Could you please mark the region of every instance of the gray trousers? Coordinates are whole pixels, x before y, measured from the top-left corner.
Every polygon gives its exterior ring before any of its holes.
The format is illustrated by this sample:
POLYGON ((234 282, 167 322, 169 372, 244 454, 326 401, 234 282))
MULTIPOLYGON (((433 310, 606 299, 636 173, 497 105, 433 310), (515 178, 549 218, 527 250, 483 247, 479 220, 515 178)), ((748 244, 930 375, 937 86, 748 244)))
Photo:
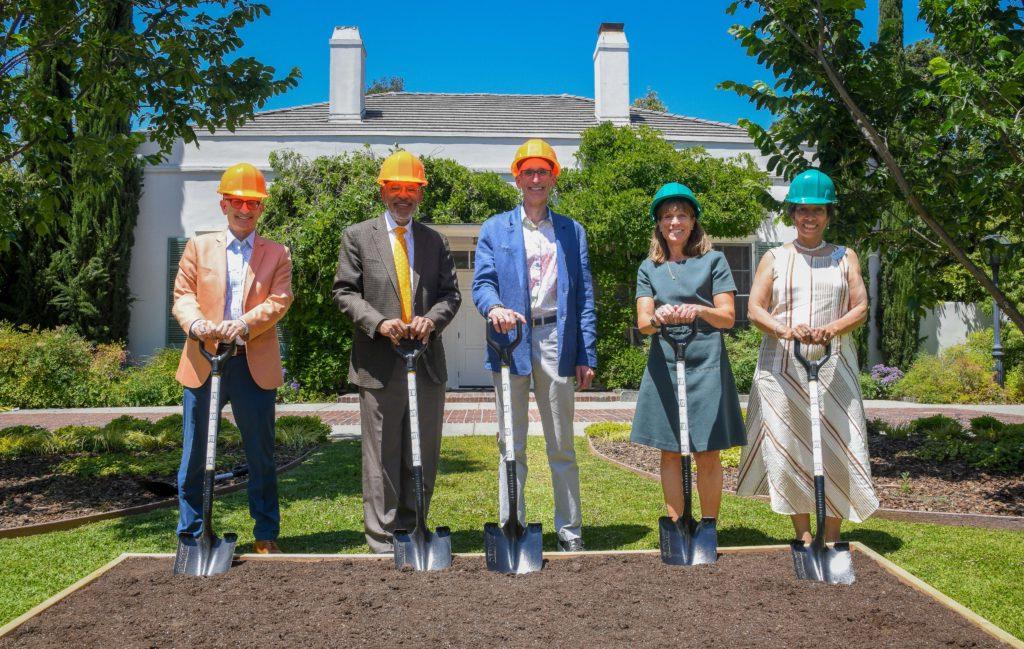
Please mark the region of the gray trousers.
MULTIPOLYGON (((360 418, 362 437, 362 481, 365 537, 372 552, 382 553, 392 552, 392 537, 395 529, 412 529, 415 523, 415 495, 412 467, 407 375, 402 361, 396 356, 396 363, 391 377, 383 389, 360 388, 360 418)), ((417 396, 425 499, 428 509, 434 486, 440 450, 445 398, 445 386, 432 381, 424 370, 417 373, 417 396)))
MULTIPOLYGON (((554 523, 558 537, 566 541, 580 537, 582 520, 578 466, 576 462, 573 433, 574 405, 574 377, 560 377, 557 370, 558 358, 557 332, 555 324, 534 328, 531 352, 534 391, 544 433, 554 495, 554 523)), ((513 438, 517 469, 519 521, 526 524, 524 489, 527 473, 526 443, 529 421, 529 390, 532 377, 511 374, 511 407, 513 438)), ((505 440, 504 424, 500 415, 503 407, 502 397, 501 374, 492 372, 499 416, 499 446, 502 458, 499 462, 499 512, 502 525, 508 520, 507 484, 504 468, 505 440)))

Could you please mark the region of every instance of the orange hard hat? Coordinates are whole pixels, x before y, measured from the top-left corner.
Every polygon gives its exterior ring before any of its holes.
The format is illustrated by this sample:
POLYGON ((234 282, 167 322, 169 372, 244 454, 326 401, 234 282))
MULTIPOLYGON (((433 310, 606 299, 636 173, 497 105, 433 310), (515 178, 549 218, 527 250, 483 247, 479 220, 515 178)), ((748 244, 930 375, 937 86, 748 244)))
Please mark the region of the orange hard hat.
POLYGON ((255 167, 248 163, 238 163, 228 168, 222 175, 218 189, 218 193, 227 196, 247 198, 257 198, 262 199, 267 197, 266 181, 262 173, 255 167))
POLYGON ((553 176, 557 177, 560 172, 560 166, 554 151, 552 147, 546 142, 540 139, 530 139, 520 146, 517 151, 511 166, 511 171, 513 176, 518 176, 520 165, 526 160, 530 158, 540 158, 547 161, 551 164, 553 176))
POLYGON ((424 165, 416 156, 404 150, 400 150, 391 155, 383 161, 377 180, 379 185, 383 186, 386 182, 403 182, 416 183, 425 187, 428 183, 426 179, 424 165))

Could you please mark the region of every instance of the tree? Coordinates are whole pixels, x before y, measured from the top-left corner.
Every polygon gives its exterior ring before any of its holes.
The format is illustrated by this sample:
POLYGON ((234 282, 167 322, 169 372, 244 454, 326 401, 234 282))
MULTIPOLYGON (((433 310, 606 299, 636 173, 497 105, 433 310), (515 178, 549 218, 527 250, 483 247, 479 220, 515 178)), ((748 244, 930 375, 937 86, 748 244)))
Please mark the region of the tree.
POLYGON ((238 30, 268 12, 265 6, 246 0, 187 0, 173 4, 151 0, 33 0, 0 5, 0 14, 9 19, 7 39, 0 36, 0 65, 9 71, 0 82, 0 105, 8 109, 0 142, 0 161, 9 171, 0 175, 0 193, 33 198, 30 206, 23 202, 0 203, 0 263, 8 280, 0 286, 0 314, 17 322, 39 326, 69 325, 94 341, 109 342, 127 337, 130 300, 127 278, 141 186, 142 165, 161 161, 176 142, 196 143, 196 129, 232 129, 248 120, 269 98, 295 85, 298 70, 275 80, 274 69, 246 56, 226 61, 242 44, 238 30), (137 156, 146 141, 148 154, 137 156))
MULTIPOLYGON (((0 165, 22 161, 25 172, 34 174, 49 187, 37 210, 29 213, 28 229, 44 232, 58 220, 68 219, 72 191, 69 162, 73 147, 82 164, 95 169, 120 168, 133 158, 144 139, 156 144, 156 151, 143 156, 146 163, 161 162, 177 140, 195 144, 197 130, 233 129, 251 118, 266 100, 296 85, 298 70, 276 79, 274 69, 246 56, 228 60, 242 44, 240 29, 269 12, 266 6, 247 0, 182 0, 171 4, 160 0, 132 0, 132 28, 116 36, 91 27, 120 4, 122 0, 20 0, 0 4, 0 112, 0 165), (127 115, 138 131, 104 136, 74 132, 80 107, 117 118, 127 115), (90 87, 109 84, 117 87, 110 103, 83 104, 81 94, 90 87), (113 56, 127 68, 111 69, 84 63, 98 56, 113 56)), ((6 249, 12 232, 9 215, 0 218, 0 250, 6 249)), ((106 183, 74 188, 78 193, 89 192, 102 197, 111 187, 106 183)))
POLYGON ((648 87, 647 93, 645 96, 636 98, 633 103, 634 107, 657 111, 663 112, 667 112, 667 107, 658 95, 656 91, 648 87))
MULTIPOLYGON (((748 27, 737 25, 730 30, 750 55, 758 58, 777 78, 774 87, 764 83, 749 85, 729 81, 722 84, 781 118, 767 130, 748 122, 744 124, 761 150, 769 155, 769 169, 789 178, 808 165, 802 146, 812 146, 823 168, 865 178, 852 202, 867 205, 877 191, 900 192, 911 212, 901 226, 938 255, 956 261, 1003 309, 1020 328, 1024 317, 978 264, 978 242, 982 235, 999 230, 1021 241, 1024 168, 1022 162, 1024 86, 1020 81, 1024 55, 1021 7, 1005 6, 997 0, 957 0, 954 11, 948 0, 922 0, 921 13, 942 53, 930 63, 928 77, 908 76, 885 42, 864 46, 855 12, 865 6, 858 0, 744 0, 730 5, 730 13, 741 7, 758 9, 761 15, 748 27)), ((846 226, 867 239, 878 224, 877 216, 866 220, 863 213, 846 226)), ((939 281, 925 276, 918 278, 925 284, 939 281)))
POLYGON ((902 0, 879 0, 879 42, 885 44, 890 47, 902 49, 904 37, 902 0))
POLYGON ((366 94, 378 94, 390 92, 404 92, 404 78, 399 76, 385 76, 372 81, 367 87, 366 94))
POLYGON ((713 157, 701 149, 676 150, 652 128, 615 127, 608 122, 584 131, 576 157, 579 169, 564 169, 559 180, 556 208, 582 223, 587 233, 598 317, 598 379, 607 387, 637 387, 645 360, 637 350, 629 348, 624 332, 635 324, 634 293, 636 272, 647 255, 653 224, 648 214, 651 199, 663 183, 676 180, 691 186, 703 206, 702 225, 712 237, 741 237, 751 235, 767 216, 769 179, 747 155, 730 161, 713 157))

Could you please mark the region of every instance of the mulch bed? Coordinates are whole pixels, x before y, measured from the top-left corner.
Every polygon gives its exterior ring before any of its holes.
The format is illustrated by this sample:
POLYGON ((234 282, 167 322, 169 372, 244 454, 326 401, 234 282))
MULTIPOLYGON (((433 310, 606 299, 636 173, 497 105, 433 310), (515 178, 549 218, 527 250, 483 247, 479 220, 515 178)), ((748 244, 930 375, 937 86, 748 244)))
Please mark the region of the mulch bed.
MULTIPOLYGON (((58 473, 57 467, 71 456, 52 456, 0 461, 0 529, 45 523, 147 504, 167 499, 152 493, 139 485, 133 477, 88 477, 58 473)), ((218 453, 218 470, 226 470, 245 463, 244 451, 234 450, 218 453)), ((310 448, 294 450, 277 449, 276 458, 278 466, 282 466, 309 452, 310 448)), ((140 477, 175 484, 176 474, 154 475, 140 477)), ((217 487, 235 485, 248 479, 243 477, 225 480, 217 483, 217 487)))
POLYGON ((656 556, 585 556, 549 561, 541 572, 517 577, 488 572, 480 558, 456 558, 452 569, 438 573, 399 572, 387 561, 358 560, 300 561, 245 561, 219 577, 197 578, 171 575, 171 559, 130 559, 0 639, 0 647, 53 647, 73 639, 76 646, 132 647, 283 646, 308 648, 358 646, 445 647, 513 646, 720 647, 999 647, 1004 645, 935 600, 903 584, 870 559, 854 552, 857 582, 848 588, 795 580, 789 552, 723 555, 716 565, 684 568, 663 565, 656 556))
MULTIPOLYGON (((873 482, 883 508, 919 511, 1024 516, 1024 475, 985 473, 957 461, 938 463, 919 459, 913 453, 916 443, 910 440, 897 440, 873 434, 868 441, 873 482)), ((656 474, 660 472, 660 451, 628 442, 615 442, 594 438, 593 445, 604 455, 632 467, 656 474)), ((738 471, 736 467, 724 467, 724 489, 735 492, 738 471)))

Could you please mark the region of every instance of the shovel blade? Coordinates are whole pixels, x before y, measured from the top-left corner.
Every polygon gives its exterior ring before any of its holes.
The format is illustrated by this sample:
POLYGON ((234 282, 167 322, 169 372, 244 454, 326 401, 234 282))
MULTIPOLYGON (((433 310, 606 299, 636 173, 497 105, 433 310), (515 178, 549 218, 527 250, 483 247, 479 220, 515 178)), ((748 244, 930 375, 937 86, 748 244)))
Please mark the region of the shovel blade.
POLYGON ((540 570, 543 563, 543 542, 542 527, 540 523, 530 523, 523 529, 511 521, 503 526, 493 523, 485 524, 484 533, 486 565, 489 570, 506 574, 523 574, 540 570))
POLYGON ((450 531, 449 527, 438 527, 435 534, 417 527, 410 532, 403 530, 396 530, 394 534, 394 555, 396 568, 402 569, 407 567, 417 571, 431 571, 442 570, 450 567, 452 563, 452 557, 450 531))
POLYGON ((197 538, 187 534, 179 535, 178 545, 173 570, 174 574, 184 574, 194 576, 210 576, 226 572, 231 566, 238 537, 233 533, 225 533, 223 540, 212 534, 204 534, 197 538))
POLYGON ((830 584, 843 584, 848 585, 854 583, 855 576, 852 564, 852 556, 848 542, 837 542, 830 548, 825 543, 816 541, 809 545, 800 540, 795 540, 790 543, 797 579, 817 581, 830 584))
POLYGON ((687 520, 681 518, 675 521, 667 516, 659 518, 659 530, 661 558, 664 563, 672 565, 698 565, 715 563, 717 559, 717 521, 713 518, 703 518, 699 524, 691 518, 687 520))

